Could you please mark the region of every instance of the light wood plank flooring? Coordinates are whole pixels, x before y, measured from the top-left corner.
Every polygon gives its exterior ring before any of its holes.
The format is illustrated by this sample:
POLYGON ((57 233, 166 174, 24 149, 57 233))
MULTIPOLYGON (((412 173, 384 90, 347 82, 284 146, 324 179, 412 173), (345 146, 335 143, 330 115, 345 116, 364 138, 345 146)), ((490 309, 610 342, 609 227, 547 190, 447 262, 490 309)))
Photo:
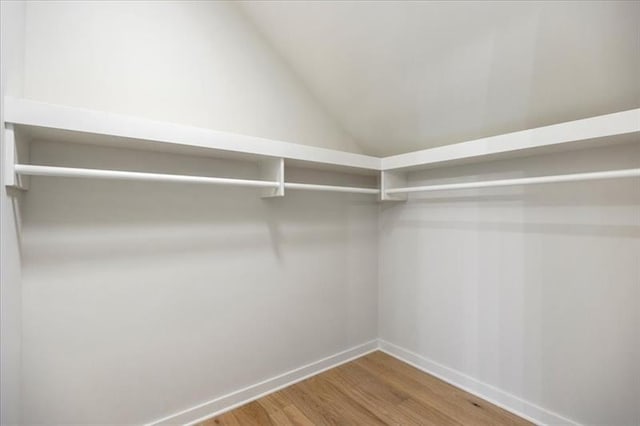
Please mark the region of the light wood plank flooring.
POLYGON ((515 415, 427 374, 384 353, 377 351, 271 394, 236 409, 203 422, 199 426, 308 425, 483 425, 489 426, 506 425, 528 425, 532 424, 515 415))

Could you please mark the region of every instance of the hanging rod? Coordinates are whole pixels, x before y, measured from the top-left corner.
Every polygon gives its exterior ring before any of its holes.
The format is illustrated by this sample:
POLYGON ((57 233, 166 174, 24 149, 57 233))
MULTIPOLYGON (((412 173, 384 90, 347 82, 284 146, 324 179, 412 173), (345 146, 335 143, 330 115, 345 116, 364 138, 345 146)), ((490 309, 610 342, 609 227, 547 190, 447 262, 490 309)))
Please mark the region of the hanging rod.
POLYGON ((291 189, 295 190, 297 189, 304 190, 319 191, 342 192, 354 193, 371 194, 378 194, 379 190, 375 188, 369 188, 351 187, 341 186, 327 185, 313 184, 297 183, 285 182, 285 189, 291 189))
MULTIPOLYGON (((98 178, 121 180, 131 180, 154 181, 211 184, 275 188, 279 187, 279 182, 272 181, 251 180, 183 175, 165 174, 138 172, 92 169, 16 164, 14 168, 15 172, 20 175, 41 176, 98 178)), ((305 190, 374 194, 378 194, 380 190, 373 188, 365 188, 297 183, 285 183, 285 188, 305 190)))
POLYGON ((239 179, 183 175, 122 171, 91 169, 59 167, 32 165, 16 164, 14 169, 16 173, 21 175, 42 176, 69 177, 102 178, 106 179, 127 180, 156 181, 210 184, 244 186, 270 188, 278 188, 280 183, 268 181, 239 179))
MULTIPOLYGON (((16 164, 14 169, 17 174, 37 176, 77 177, 113 179, 193 183, 275 188, 279 187, 279 182, 269 181, 196 176, 137 172, 92 169, 16 164)), ((387 189, 386 193, 390 194, 447 190, 480 188, 549 183, 621 178, 640 177, 640 168, 611 171, 593 172, 561 175, 508 179, 488 181, 445 184, 387 189)), ((284 183, 286 189, 372 194, 378 194, 379 190, 375 188, 367 188, 298 183, 288 182, 284 183)))
POLYGON ((640 168, 629 169, 610 171, 592 172, 571 174, 547 176, 496 180, 489 181, 443 184, 412 187, 393 188, 386 191, 387 194, 435 191, 446 190, 465 189, 506 186, 550 183, 594 180, 636 177, 640 177, 640 168))

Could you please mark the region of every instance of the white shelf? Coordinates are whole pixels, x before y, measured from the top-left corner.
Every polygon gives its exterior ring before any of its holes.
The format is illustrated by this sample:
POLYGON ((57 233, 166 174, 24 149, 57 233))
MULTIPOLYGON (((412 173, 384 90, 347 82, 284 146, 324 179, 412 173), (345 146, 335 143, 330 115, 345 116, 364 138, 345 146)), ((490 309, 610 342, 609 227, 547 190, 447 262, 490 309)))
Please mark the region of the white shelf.
POLYGON ((173 181, 263 187, 262 197, 282 197, 285 189, 379 194, 380 200, 404 201, 410 192, 490 186, 520 185, 524 184, 627 177, 638 177, 638 170, 602 171, 573 175, 433 186, 411 188, 406 186, 408 172, 415 169, 520 156, 556 150, 566 150, 619 142, 640 142, 640 109, 626 111, 542 127, 435 148, 382 158, 236 134, 84 109, 49 104, 23 99, 5 98, 6 170, 6 185, 24 189, 28 188, 28 176, 54 176, 173 181), (203 155, 219 157, 248 158, 259 162, 262 181, 208 177, 182 176, 111 170, 77 169, 29 165, 27 149, 15 140, 14 128, 26 134, 28 139, 61 140, 80 143, 203 155), (380 175, 379 188, 330 185, 285 181, 285 164, 289 166, 344 171, 354 174, 380 175))
POLYGON ((526 130, 418 151, 382 158, 382 170, 420 169, 439 165, 466 162, 476 162, 493 159, 520 156, 554 150, 566 150, 582 148, 598 143, 638 141, 640 137, 640 109, 625 111, 526 130))
POLYGON ((157 121, 98 111, 55 105, 28 100, 7 97, 4 101, 5 113, 5 122, 30 130, 40 137, 74 141, 135 148, 154 149, 160 151, 191 152, 195 149, 213 151, 212 154, 236 153, 259 157, 275 157, 302 161, 322 165, 337 166, 374 171, 380 170, 380 159, 376 157, 273 140, 157 121), (105 137, 96 139, 96 135, 105 137))
POLYGON ((561 149, 581 148, 593 141, 610 141, 624 137, 624 141, 637 139, 640 134, 640 109, 631 110, 469 141, 382 158, 256 137, 218 131, 92 110, 50 104, 29 100, 6 97, 4 101, 6 122, 27 130, 37 137, 76 142, 165 151, 207 153, 212 156, 237 155, 284 158, 298 165, 360 169, 365 172, 376 173, 382 170, 398 170, 429 167, 454 162, 475 162, 498 157, 521 156, 544 148, 561 149))

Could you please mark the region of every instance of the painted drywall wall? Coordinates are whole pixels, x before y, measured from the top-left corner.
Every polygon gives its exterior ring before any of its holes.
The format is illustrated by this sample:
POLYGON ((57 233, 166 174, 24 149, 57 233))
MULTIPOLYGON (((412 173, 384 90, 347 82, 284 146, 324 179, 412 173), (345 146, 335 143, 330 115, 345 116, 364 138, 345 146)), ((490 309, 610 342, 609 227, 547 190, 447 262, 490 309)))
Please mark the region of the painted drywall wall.
POLYGON ((168 1, 164 2, 112 2, 78 1, 68 2, 49 1, 27 3, 25 96, 35 100, 120 113, 310 145, 359 152, 359 147, 331 118, 231 2, 168 1))
MULTIPOLYGON (((24 423, 138 423, 158 418, 368 340, 375 336, 376 206, 365 196, 292 193, 284 200, 261 201, 252 190, 59 179, 34 179, 26 200, 24 239, 24 423)), ((638 394, 638 369, 630 360, 638 357, 637 274, 633 256, 637 251, 637 190, 630 182, 575 184, 554 189, 512 188, 489 197, 460 195, 385 207, 380 230, 383 240, 381 337, 577 420, 587 422, 635 420, 631 399, 638 394), (614 292, 602 282, 619 283, 614 292)), ((62 4, 54 8, 42 1, 27 6, 27 96, 34 99, 119 112, 348 150, 351 142, 289 77, 285 69, 227 4, 169 3, 148 16, 140 4, 62 4), (190 40, 209 40, 224 72, 219 72, 190 40), (220 25, 187 26, 194 17, 220 25)), ((186 173, 254 175, 254 165, 41 143, 34 146, 33 161, 86 166, 113 166, 186 173)), ((524 170, 568 172, 566 164, 617 167, 637 157, 637 151, 551 157, 544 169, 522 160, 496 165, 429 173, 513 176, 524 170)))
MULTIPOLYGON (((25 199, 23 238, 23 355, 24 423, 29 424, 135 424, 152 421, 376 338, 377 334, 377 203, 374 196, 292 192, 283 199, 260 200, 258 189, 76 179, 34 178, 25 199)), ((44 142, 31 146, 32 160, 37 163, 256 178, 257 165, 250 163, 44 142)))
MULTIPOLYGON (((582 424, 635 425, 640 419, 640 367, 637 361, 640 357, 640 185, 637 179, 629 179, 416 194, 406 203, 383 206, 380 218, 380 338, 484 383, 582 424)), ((410 183, 457 181, 458 177, 474 180, 640 167, 640 146, 626 145, 411 173, 410 183)))
MULTIPOLYGON (((20 254, 20 221, 21 197, 20 192, 5 189, 3 164, 4 154, 4 132, 0 130, 0 328, 0 423, 4 425, 20 423, 21 408, 20 385, 21 357, 21 289, 20 277, 21 273, 20 254)), ((20 96, 22 92, 24 56, 24 26, 25 8, 22 2, 0 2, 0 103, 5 95, 20 96)), ((0 107, 0 123, 3 123, 3 109, 0 107)))
MULTIPOLYGON (((292 192, 282 200, 263 200, 252 189, 35 178, 25 198, 23 241, 23 423, 138 424, 168 415, 370 340, 377 336, 377 207, 374 197, 292 192)), ((42 101, 115 112, 349 151, 359 150, 351 138, 338 127, 229 2, 30 2, 26 7, 25 97, 42 101)), ((256 177, 256 164, 140 152, 73 146, 45 142, 32 145, 31 161, 35 163, 184 173, 256 177)))

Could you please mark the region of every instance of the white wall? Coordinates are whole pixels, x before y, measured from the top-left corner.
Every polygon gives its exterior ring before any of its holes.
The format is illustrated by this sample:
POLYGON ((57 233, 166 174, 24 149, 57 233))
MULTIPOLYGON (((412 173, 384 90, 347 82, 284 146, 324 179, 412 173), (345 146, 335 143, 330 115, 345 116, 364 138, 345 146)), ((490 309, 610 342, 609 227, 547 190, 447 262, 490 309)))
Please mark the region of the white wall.
MULTIPOLYGON (((385 205, 378 224, 378 207, 371 197, 291 192, 282 200, 260 200, 254 190, 162 184, 35 178, 24 200, 22 295, 16 285, 17 268, 3 266, 3 327, 7 312, 16 320, 22 296, 23 423, 136 423, 153 420, 374 338, 378 319, 382 338, 563 415, 585 423, 637 423, 640 374, 639 260, 640 196, 637 181, 590 182, 413 197, 408 204, 385 205), (377 313, 377 255, 381 255, 379 319, 377 313)), ((35 2, 27 4, 25 95, 33 99, 135 115, 346 150, 358 149, 231 6, 225 3, 164 2, 151 8, 141 3, 35 2)), ((33 145, 32 162, 218 175, 254 176, 255 165, 173 155, 41 142, 33 145)), ((469 174, 479 178, 568 172, 568 163, 577 170, 638 166, 638 148, 618 148, 432 171, 414 175, 413 180, 469 174)), ((19 357, 10 358, 11 370, 5 370, 5 332, 3 328, 3 423, 17 418, 14 409, 5 413, 5 384, 19 357)), ((3 218, 3 241, 17 255, 16 239, 6 238, 3 218)), ((18 392, 9 392, 11 407, 18 407, 18 392)), ((19 324, 13 323, 11 341, 17 342, 19 324)))
MULTIPOLYGON (((21 196, 19 192, 4 189, 4 180, 3 161, 0 162, 0 327, 0 399, 1 425, 20 423, 21 406, 20 387, 21 355, 21 285, 20 281, 21 267, 19 238, 20 232, 20 222, 21 196)), ((23 84, 24 46, 24 28, 25 10, 23 2, 0 2, 0 104, 5 95, 21 96, 23 84)), ((0 130, 0 161, 4 158, 4 132, 0 130)), ((0 123, 3 123, 3 108, 0 108, 0 123)))
MULTIPOLYGON (((405 204, 383 206, 380 219, 380 338, 546 409, 585 424, 628 425, 640 421, 640 260, 640 186, 637 179, 629 179, 435 193, 415 195, 405 204)), ((471 180, 640 167, 640 146, 623 146, 426 171, 410 175, 411 182, 452 181, 454 176, 464 176, 471 180)))
MULTIPOLYGON (((26 195, 23 236, 24 267, 23 272, 23 353, 24 423, 129 424, 154 420, 365 342, 377 337, 377 204, 374 197, 292 192, 284 199, 262 200, 255 189, 47 178, 34 178, 26 195)), ((75 165, 245 177, 257 177, 255 164, 101 148, 74 146, 45 142, 32 145, 32 160, 39 164, 75 165)))
POLYGON ((349 136, 343 132, 311 96, 306 88, 262 39, 231 2, 160 1, 151 3, 145 2, 46 1, 27 3, 25 96, 35 100, 120 113, 305 144, 357 152, 359 148, 349 136))
MULTIPOLYGON (((263 200, 251 189, 43 178, 34 178, 25 199, 23 239, 23 423, 131 424, 151 421, 376 338, 377 332, 377 204, 374 197, 291 192, 284 200, 263 200)), ((206 2, 110 3, 104 2, 28 3, 25 96, 37 100, 118 112, 345 150, 357 150, 356 144, 336 126, 229 3, 206 2)), ((32 145, 33 163, 133 169, 226 176, 255 176, 255 164, 43 142, 32 145)))

